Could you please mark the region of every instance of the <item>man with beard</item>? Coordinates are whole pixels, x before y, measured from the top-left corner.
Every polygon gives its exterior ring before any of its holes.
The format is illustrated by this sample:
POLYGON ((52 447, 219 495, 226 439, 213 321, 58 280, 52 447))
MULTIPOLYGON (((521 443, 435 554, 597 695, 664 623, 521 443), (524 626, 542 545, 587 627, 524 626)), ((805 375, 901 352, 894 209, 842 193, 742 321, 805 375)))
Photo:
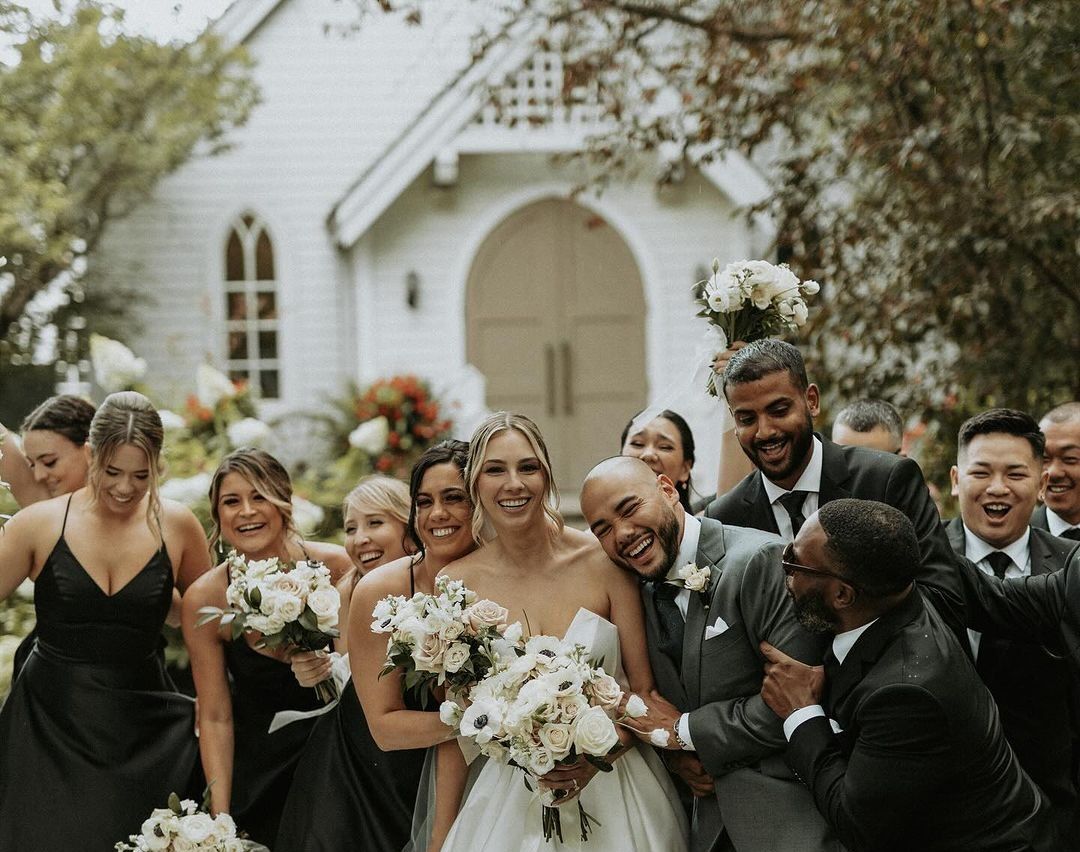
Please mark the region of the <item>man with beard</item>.
POLYGON ((1043 815, 1043 799, 1006 743, 992 697, 980 681, 961 643, 914 586, 920 554, 913 524, 897 509, 872 501, 841 499, 828 503, 806 521, 782 559, 788 587, 803 627, 832 636, 823 674, 764 642, 761 648, 769 660, 761 696, 784 722, 788 764, 812 791, 818 807, 850 852, 1028 852, 1043 815))
POLYGON ((1052 535, 1080 542, 1080 402, 1071 402, 1055 407, 1044 416, 1039 425, 1045 437, 1045 463, 1042 485, 1043 506, 1034 511, 1031 521, 1032 527, 1049 531, 1052 535))
POLYGON ((921 570, 917 579, 958 635, 963 635, 962 598, 955 560, 918 464, 911 459, 854 446, 839 446, 813 431, 813 418, 819 414, 819 388, 808 381, 803 359, 797 348, 781 340, 765 339, 750 344, 733 354, 724 369, 722 384, 740 445, 757 470, 708 506, 706 516, 730 524, 770 531, 791 542, 807 516, 834 499, 851 497, 881 501, 900 510, 912 521, 920 544, 921 570))
POLYGON ((840 848, 804 788, 793 778, 782 757, 784 739, 780 723, 759 696, 763 660, 757 644, 765 639, 801 660, 820 660, 825 640, 798 627, 779 565, 782 541, 773 535, 695 518, 683 511, 673 482, 634 457, 616 457, 601 462, 588 474, 581 492, 581 509, 608 557, 641 579, 649 655, 658 690, 645 697, 649 714, 625 722, 647 741, 655 730, 668 733, 664 762, 688 784, 695 797, 690 848, 697 850, 808 852, 840 848))

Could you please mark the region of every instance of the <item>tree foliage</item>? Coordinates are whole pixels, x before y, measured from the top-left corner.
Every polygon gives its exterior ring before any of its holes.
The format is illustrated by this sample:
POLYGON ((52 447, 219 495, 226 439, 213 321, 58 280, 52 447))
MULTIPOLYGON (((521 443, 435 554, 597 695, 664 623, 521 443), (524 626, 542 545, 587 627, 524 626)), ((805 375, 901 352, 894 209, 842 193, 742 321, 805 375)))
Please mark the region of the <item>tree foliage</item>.
MULTIPOLYGON (((540 47, 561 51, 566 63, 566 91, 594 86, 609 124, 583 154, 601 177, 633 166, 643 152, 663 152, 674 165, 709 161, 733 149, 752 156, 769 175, 776 193, 763 205, 778 226, 779 246, 797 274, 823 282, 829 306, 814 322, 807 349, 834 399, 882 395, 911 413, 953 411, 953 419, 978 407, 1002 403, 1040 411, 1053 402, 1080 396, 1080 88, 1080 14, 1073 0, 566 0, 516 0, 485 35, 490 42, 518 15, 541 15, 548 23, 540 47)), ((414 16, 423 3, 398 4, 414 16)))
POLYGON ((122 13, 94 0, 82 0, 67 17, 36 20, 14 5, 0 2, 0 30, 15 43, 11 60, 0 65, 0 262, 0 327, 6 331, 1 358, 20 361, 32 346, 40 323, 47 321, 55 304, 85 296, 80 280, 90 255, 111 222, 128 214, 151 193, 158 180, 195 155, 221 152, 228 131, 244 121, 257 100, 244 52, 226 47, 212 33, 186 44, 163 44, 122 31, 122 13), (54 295, 42 311, 32 311, 48 288, 54 295))

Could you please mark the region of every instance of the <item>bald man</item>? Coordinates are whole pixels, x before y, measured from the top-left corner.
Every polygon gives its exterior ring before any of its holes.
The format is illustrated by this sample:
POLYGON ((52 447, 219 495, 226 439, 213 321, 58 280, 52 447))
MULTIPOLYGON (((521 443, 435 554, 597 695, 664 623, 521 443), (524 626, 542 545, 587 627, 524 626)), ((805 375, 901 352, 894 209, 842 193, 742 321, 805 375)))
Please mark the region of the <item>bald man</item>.
POLYGON ((835 852, 841 848, 806 790, 794 777, 783 760, 785 741, 781 723, 760 697, 764 660, 759 649, 760 640, 779 641, 788 653, 805 662, 820 662, 826 642, 800 627, 786 589, 780 562, 784 542, 776 535, 689 516, 681 507, 674 483, 634 457, 615 457, 599 463, 588 475, 581 491, 581 510, 606 553, 617 565, 641 578, 650 660, 659 690, 646 698, 649 714, 631 722, 644 739, 655 728, 670 732, 664 762, 687 782, 695 796, 691 850, 835 852))

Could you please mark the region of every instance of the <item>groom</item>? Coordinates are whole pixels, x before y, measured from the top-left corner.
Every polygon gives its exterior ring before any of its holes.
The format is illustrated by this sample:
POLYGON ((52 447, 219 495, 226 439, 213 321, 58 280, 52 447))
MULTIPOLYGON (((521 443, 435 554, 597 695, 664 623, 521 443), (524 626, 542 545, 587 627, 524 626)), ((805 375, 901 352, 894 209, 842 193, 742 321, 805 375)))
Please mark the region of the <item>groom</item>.
POLYGON ((783 542, 775 535, 692 517, 683 511, 673 482, 634 457, 612 457, 596 465, 587 476, 581 494, 582 511, 609 558, 641 578, 649 655, 658 690, 645 697, 649 714, 630 723, 644 740, 657 728, 670 734, 664 761, 686 781, 695 795, 691 848, 695 852, 730 850, 737 852, 834 852, 840 848, 807 792, 785 766, 783 728, 760 696, 764 660, 758 648, 762 640, 780 644, 789 655, 808 662, 822 660, 825 643, 799 626, 788 595, 780 564, 783 542))

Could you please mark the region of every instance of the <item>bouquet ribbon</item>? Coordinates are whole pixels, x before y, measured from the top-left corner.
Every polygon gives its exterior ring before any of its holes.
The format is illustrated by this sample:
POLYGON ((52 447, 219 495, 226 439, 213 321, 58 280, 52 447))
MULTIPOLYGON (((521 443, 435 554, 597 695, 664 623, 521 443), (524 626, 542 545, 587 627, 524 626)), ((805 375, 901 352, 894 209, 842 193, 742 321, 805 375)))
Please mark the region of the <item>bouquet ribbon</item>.
MULTIPOLYGON (((268 733, 273 733, 288 725, 298 721, 315 718, 331 711, 340 702, 340 697, 334 699, 325 705, 315 710, 306 711, 286 710, 275 713, 268 728, 268 733)), ((330 677, 337 687, 337 695, 341 695, 348 684, 351 677, 348 654, 340 655, 335 652, 331 654, 332 659, 330 677)))

